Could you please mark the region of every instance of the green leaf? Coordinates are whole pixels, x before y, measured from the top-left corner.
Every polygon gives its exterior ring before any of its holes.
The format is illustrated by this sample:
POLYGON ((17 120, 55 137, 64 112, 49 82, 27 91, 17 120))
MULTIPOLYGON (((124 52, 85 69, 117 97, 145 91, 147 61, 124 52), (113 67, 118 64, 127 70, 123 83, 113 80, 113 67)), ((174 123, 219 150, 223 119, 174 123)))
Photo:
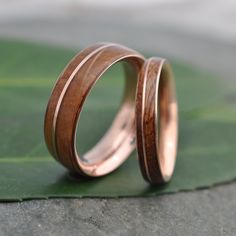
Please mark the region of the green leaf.
MULTIPOLYGON (((26 199, 57 197, 89 197, 146 196, 207 187, 235 179, 236 175, 236 141, 235 137, 236 129, 236 113, 235 98, 230 88, 214 75, 207 73, 177 62, 172 62, 175 74, 180 112, 180 127, 179 146, 176 170, 172 180, 168 185, 152 187, 142 179, 139 169, 136 152, 115 172, 107 176, 96 179, 81 179, 71 174, 51 158, 45 146, 43 136, 43 120, 47 102, 56 79, 64 67, 76 52, 58 48, 21 42, 8 41, 0 40, 0 141, 0 201, 14 201, 26 199)), ((96 143, 108 127, 119 105, 122 94, 123 83, 121 66, 118 65, 108 71, 98 83, 86 102, 79 124, 78 137, 78 148, 81 153, 87 150, 96 143)))

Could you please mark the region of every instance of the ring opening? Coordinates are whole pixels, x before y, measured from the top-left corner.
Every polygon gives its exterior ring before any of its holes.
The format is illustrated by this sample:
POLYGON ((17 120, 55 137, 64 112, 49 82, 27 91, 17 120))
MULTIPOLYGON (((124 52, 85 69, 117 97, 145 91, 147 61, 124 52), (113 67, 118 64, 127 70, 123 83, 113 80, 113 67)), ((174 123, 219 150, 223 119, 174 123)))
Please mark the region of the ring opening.
MULTIPOLYGON (((124 159, 134 148, 134 144, 130 134, 134 128, 134 111, 135 89, 137 77, 137 69, 128 62, 122 61, 111 66, 101 77, 97 82, 86 99, 81 113, 79 118, 76 136, 76 150, 79 150, 79 157, 82 162, 84 168, 91 172, 96 170, 96 175, 101 175, 111 168, 109 165, 116 165, 124 159), (99 169, 98 166, 103 163, 103 167, 99 169), (125 141, 126 142, 125 147, 121 148, 125 141), (106 165, 104 165, 104 161, 108 161, 106 165), (122 80, 121 77, 127 78, 122 80), (107 160, 111 159, 112 163, 107 160)), ((88 173, 91 175, 95 173, 88 173)))
POLYGON ((172 72, 170 67, 168 63, 164 62, 161 72, 160 77, 158 91, 158 135, 157 139, 158 141, 158 153, 161 171, 162 171, 163 177, 167 182, 172 175, 174 170, 176 155, 177 144, 178 120, 178 110, 176 99, 174 83, 172 72))

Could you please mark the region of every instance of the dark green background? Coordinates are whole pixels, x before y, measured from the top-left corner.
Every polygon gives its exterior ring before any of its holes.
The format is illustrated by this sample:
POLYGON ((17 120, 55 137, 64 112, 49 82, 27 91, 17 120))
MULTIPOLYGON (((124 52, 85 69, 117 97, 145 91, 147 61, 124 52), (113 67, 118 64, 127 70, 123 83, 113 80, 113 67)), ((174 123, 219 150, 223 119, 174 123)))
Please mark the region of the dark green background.
MULTIPOLYGON (((50 93, 59 74, 71 58, 75 55, 76 51, 40 45, 34 45, 29 43, 0 40, 0 181, 0 201, 12 201, 26 199, 56 197, 83 197, 87 196, 96 197, 146 196, 207 187, 220 183, 233 180, 236 176, 236 97, 229 86, 222 79, 208 73, 200 71, 187 65, 172 61, 175 75, 180 112, 180 125, 179 146, 176 169, 173 179, 168 185, 152 187, 142 179, 139 169, 136 154, 132 154, 128 161, 115 172, 105 177, 91 180, 83 180, 73 176, 51 158, 46 149, 43 137, 43 124, 44 114, 50 93)), ((79 127, 78 144, 80 151, 84 151, 93 145, 104 132, 115 113, 120 100, 123 84, 121 68, 116 66, 116 68, 111 69, 97 85, 86 103, 79 127)))

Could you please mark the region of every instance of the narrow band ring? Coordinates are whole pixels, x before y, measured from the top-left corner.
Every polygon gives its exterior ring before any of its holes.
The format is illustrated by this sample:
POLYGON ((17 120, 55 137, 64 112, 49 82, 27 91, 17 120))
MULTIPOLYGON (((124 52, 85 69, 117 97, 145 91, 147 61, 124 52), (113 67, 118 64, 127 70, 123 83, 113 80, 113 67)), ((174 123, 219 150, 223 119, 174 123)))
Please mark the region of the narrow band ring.
POLYGON ((121 165, 128 157, 135 147, 135 113, 134 109, 135 105, 135 94, 138 75, 144 61, 143 56, 135 51, 120 45, 108 43, 97 44, 80 52, 67 66, 60 76, 51 94, 46 112, 44 129, 46 145, 52 156, 67 168, 84 176, 96 177, 108 174, 121 165), (120 61, 126 62, 125 67, 125 73, 126 79, 124 96, 120 108, 109 129, 101 140, 90 150, 82 156, 77 153, 76 144, 76 136, 77 124, 84 102, 90 91, 97 81, 111 66, 120 61))
POLYGON ((159 58, 149 58, 144 64, 141 70, 137 86, 136 105, 136 126, 137 146, 140 168, 144 179, 152 184, 158 184, 168 182, 173 174, 176 158, 177 145, 178 127, 178 108, 176 98, 174 81, 171 68, 169 64, 166 60, 159 58))

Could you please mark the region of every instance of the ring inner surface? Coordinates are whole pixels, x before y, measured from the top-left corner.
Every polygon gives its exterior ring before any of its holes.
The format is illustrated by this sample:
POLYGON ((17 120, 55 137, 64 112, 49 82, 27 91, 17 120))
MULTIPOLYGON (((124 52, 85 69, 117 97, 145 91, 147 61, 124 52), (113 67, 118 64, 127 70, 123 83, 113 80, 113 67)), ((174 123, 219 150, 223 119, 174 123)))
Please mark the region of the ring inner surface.
MULTIPOLYGON (((134 148, 134 143, 130 134, 134 133, 134 111, 135 89, 137 81, 137 69, 133 66, 124 61, 122 61, 114 65, 105 72, 92 89, 91 94, 87 97, 79 118, 78 131, 76 135, 76 149, 85 154, 78 154, 85 168, 91 166, 96 167, 96 171, 100 171, 97 167, 109 159, 112 159, 112 165, 116 165, 128 155, 134 148), (124 90, 122 100, 120 105, 118 105, 122 96, 122 90, 124 90), (122 71, 125 78, 125 81, 121 79, 122 71), (108 125, 109 121, 115 116, 112 122, 108 125), (103 136, 102 134, 106 129, 107 131, 103 136), (96 98, 101 98, 101 101, 100 101, 96 98), (116 78, 111 78, 115 75, 116 78), (116 114, 114 112, 118 110, 116 114), (87 131, 85 128, 86 125, 87 131)), ((105 165, 101 171, 105 173, 107 168, 111 167, 105 165)))
POLYGON ((171 176, 173 172, 175 164, 176 153, 177 139, 177 105, 172 75, 171 71, 168 64, 164 63, 160 76, 158 92, 158 134, 157 138, 158 142, 158 154, 160 166, 162 173, 164 178, 168 180, 171 176))

